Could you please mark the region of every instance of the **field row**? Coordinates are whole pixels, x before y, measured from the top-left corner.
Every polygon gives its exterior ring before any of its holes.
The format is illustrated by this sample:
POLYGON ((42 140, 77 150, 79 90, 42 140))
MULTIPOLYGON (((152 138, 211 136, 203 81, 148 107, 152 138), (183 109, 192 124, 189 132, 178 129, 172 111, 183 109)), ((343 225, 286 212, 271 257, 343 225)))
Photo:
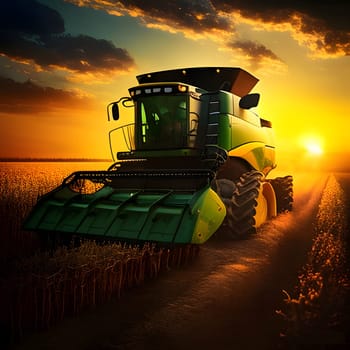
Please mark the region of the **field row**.
POLYGON ((296 287, 296 296, 284 291, 285 295, 286 311, 278 311, 286 321, 285 337, 294 344, 299 339, 308 339, 312 343, 322 344, 322 339, 313 339, 313 330, 318 330, 315 337, 319 337, 319 329, 328 329, 335 328, 341 321, 345 300, 350 287, 350 282, 347 270, 346 239, 345 235, 347 231, 347 210, 345 204, 345 194, 335 177, 331 175, 323 192, 316 218, 312 248, 309 253, 307 262, 298 276, 298 283, 296 287))

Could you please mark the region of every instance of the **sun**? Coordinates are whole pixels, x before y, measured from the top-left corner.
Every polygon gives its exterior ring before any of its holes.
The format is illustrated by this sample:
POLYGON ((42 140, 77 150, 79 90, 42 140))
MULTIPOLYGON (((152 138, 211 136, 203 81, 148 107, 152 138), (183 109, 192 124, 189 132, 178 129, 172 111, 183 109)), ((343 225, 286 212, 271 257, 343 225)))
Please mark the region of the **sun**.
POLYGON ((314 139, 310 139, 305 141, 304 146, 310 155, 319 156, 323 154, 323 149, 320 141, 314 139))

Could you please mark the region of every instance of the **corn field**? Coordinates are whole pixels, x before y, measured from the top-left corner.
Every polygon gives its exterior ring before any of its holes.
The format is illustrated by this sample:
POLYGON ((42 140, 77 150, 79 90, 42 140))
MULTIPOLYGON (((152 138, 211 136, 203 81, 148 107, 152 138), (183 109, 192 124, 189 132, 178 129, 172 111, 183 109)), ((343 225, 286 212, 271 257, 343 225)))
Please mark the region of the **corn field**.
POLYGON ((291 342, 301 338, 315 341, 312 337, 312 330, 319 329, 329 329, 336 326, 341 320, 341 315, 347 294, 350 288, 349 271, 347 263, 346 241, 344 235, 347 231, 347 210, 345 204, 345 195, 335 177, 331 174, 322 195, 315 223, 313 244, 306 263, 298 277, 298 283, 295 289, 296 297, 284 290, 286 307, 284 311, 278 309, 277 313, 281 315, 287 323, 283 336, 291 342))
POLYGON ((124 291, 141 285, 148 279, 154 279, 162 272, 187 263, 193 260, 199 252, 199 247, 190 245, 172 249, 160 248, 147 244, 142 247, 113 243, 103 244, 90 241, 80 242, 78 247, 61 247, 53 252, 38 252, 39 245, 33 233, 21 231, 21 224, 39 195, 44 193, 56 186, 73 170, 64 168, 65 173, 55 165, 53 172, 47 173, 40 163, 30 169, 31 163, 21 164, 16 167, 1 165, 0 169, 1 175, 0 193, 1 197, 0 210, 2 243, 0 278, 0 326, 6 333, 7 341, 12 341, 29 331, 48 328, 68 315, 76 315, 85 308, 104 303, 114 298, 119 298, 124 291))

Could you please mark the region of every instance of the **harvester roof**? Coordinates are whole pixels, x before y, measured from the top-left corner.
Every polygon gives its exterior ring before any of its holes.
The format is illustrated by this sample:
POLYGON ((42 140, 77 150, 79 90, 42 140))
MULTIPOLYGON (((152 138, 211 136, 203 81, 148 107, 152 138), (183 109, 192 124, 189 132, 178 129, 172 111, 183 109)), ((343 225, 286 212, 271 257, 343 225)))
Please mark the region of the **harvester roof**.
POLYGON ((148 73, 137 76, 137 79, 140 84, 146 83, 165 82, 180 82, 199 87, 208 91, 213 91, 222 90, 230 92, 241 97, 249 93, 259 80, 248 72, 238 67, 197 67, 193 68, 187 68, 170 70, 148 73))

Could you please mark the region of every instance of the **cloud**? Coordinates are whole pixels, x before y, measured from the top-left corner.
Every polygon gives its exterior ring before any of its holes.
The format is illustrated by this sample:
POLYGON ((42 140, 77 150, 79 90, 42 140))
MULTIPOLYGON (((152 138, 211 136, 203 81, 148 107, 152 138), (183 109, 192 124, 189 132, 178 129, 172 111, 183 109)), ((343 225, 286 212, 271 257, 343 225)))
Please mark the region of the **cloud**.
POLYGON ((296 2, 291 0, 281 1, 267 0, 263 2, 259 0, 248 1, 238 0, 233 2, 228 0, 213 0, 214 7, 223 11, 240 15, 241 20, 271 31, 276 30, 288 30, 299 43, 309 48, 315 56, 339 56, 350 55, 350 23, 348 16, 350 9, 350 3, 343 1, 324 1, 315 3, 304 1, 296 2))
POLYGON ((17 82, 12 79, 3 77, 0 76, 0 112, 3 113, 28 114, 46 111, 50 111, 60 109, 76 109, 87 110, 91 108, 94 103, 94 100, 88 96, 76 91, 70 91, 48 87, 42 87, 30 81, 22 82, 17 82))
POLYGON ((281 59, 274 53, 263 45, 257 42, 246 40, 236 40, 227 45, 227 46, 233 50, 238 52, 238 54, 247 60, 249 64, 253 69, 257 70, 262 67, 265 63, 269 63, 274 62, 274 66, 276 67, 276 63, 278 62, 282 63, 281 59))
POLYGON ((39 42, 27 39, 16 33, 12 33, 0 42, 0 51, 7 56, 22 61, 32 61, 42 69, 48 69, 57 68, 79 73, 90 72, 110 72, 116 70, 127 70, 133 65, 133 61, 126 50, 114 46, 112 42, 102 39, 96 39, 86 35, 72 36, 68 35, 50 36, 39 42))
POLYGON ((2 0, 0 6, 0 27, 2 31, 16 32, 28 35, 33 35, 44 36, 50 34, 59 34, 64 32, 64 21, 60 14, 56 11, 34 0, 2 0))
POLYGON ((237 51, 244 54, 249 59, 253 66, 260 67, 263 61, 267 58, 271 61, 281 62, 270 50, 262 50, 262 44, 259 48, 259 55, 255 54, 259 46, 255 45, 255 50, 252 51, 251 42, 247 41, 245 45, 242 39, 239 43, 239 47, 232 44, 231 37, 238 37, 232 16, 219 9, 214 7, 213 3, 209 0, 177 0, 165 1, 151 0, 147 1, 139 0, 112 0, 108 1, 100 0, 67 0, 79 6, 88 6, 100 10, 104 10, 113 15, 121 16, 126 15, 137 17, 145 26, 162 30, 174 33, 180 32, 190 39, 210 38, 219 44, 222 48, 237 51), (263 58, 266 53, 267 57, 263 58))
MULTIPOLYGON (((66 0, 79 6, 87 6, 106 11, 117 16, 124 15, 137 16, 147 26, 174 32, 183 32, 187 37, 198 38, 215 35, 217 41, 222 41, 237 34, 236 25, 240 22, 249 23, 252 27, 272 31, 290 31, 299 44, 308 47, 314 56, 325 57, 350 55, 350 22, 348 18, 350 11, 350 3, 343 1, 324 1, 315 3, 304 1, 297 2, 290 0, 282 1, 268 0, 264 1, 258 0, 247 1, 243 0, 172 0, 168 1, 148 0, 66 0)), ((226 46, 231 47, 230 43, 226 46)))
POLYGON ((230 20, 215 9, 210 0, 174 0, 166 1, 150 0, 146 1, 142 0, 111 0, 107 1, 101 0, 67 0, 77 6, 88 6, 97 9, 106 11, 111 14, 119 16, 126 15, 139 18, 147 27, 154 27, 172 32, 183 32, 187 37, 198 38, 205 37, 213 33, 222 33, 235 31, 230 20))
POLYGON ((112 42, 102 39, 97 39, 86 35, 72 36, 64 33, 64 20, 58 12, 34 0, 4 0, 0 6, 0 33, 1 37, 0 46, 0 53, 14 60, 25 63, 34 63, 38 70, 45 70, 60 69, 79 74, 83 73, 110 74, 119 71, 127 71, 135 65, 134 61, 126 50, 115 46, 112 42))

